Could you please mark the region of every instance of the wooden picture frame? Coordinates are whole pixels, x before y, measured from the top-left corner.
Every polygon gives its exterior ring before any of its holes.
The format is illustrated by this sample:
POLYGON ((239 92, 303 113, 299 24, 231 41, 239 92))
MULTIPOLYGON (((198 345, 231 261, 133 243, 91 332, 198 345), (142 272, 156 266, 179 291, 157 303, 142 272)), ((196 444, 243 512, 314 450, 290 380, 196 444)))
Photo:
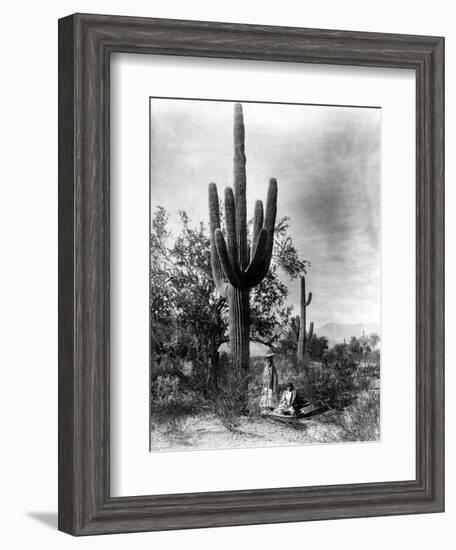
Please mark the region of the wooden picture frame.
POLYGON ((444 510, 444 39, 436 37, 324 30, 111 16, 76 14, 59 20, 59 493, 59 529, 73 535, 81 535, 271 523, 372 516, 440 512, 444 510), (110 54, 114 52, 147 53, 207 57, 414 69, 416 76, 416 480, 388 482, 114 498, 110 496, 110 287, 109 283, 110 217, 109 207, 110 187, 110 54))

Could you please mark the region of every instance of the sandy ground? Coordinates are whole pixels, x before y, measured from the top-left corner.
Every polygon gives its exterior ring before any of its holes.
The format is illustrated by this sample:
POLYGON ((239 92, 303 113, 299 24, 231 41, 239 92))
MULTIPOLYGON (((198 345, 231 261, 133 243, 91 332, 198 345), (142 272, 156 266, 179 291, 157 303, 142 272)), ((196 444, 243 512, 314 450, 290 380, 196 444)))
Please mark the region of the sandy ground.
POLYGON ((310 420, 301 420, 288 424, 264 416, 252 417, 241 417, 239 426, 233 431, 228 430, 215 415, 207 413, 196 416, 189 416, 167 425, 166 427, 152 425, 151 434, 151 451, 161 451, 190 450, 251 447, 261 447, 334 442, 342 441, 342 430, 336 425, 319 421, 317 416, 310 420))

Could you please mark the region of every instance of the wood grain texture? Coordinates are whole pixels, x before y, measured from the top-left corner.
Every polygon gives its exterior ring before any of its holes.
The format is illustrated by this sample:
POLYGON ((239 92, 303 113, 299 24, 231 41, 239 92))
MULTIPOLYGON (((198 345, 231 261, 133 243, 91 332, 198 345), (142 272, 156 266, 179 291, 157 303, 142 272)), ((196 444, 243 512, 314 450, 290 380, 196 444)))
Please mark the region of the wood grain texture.
POLYGON ((444 38, 432 37, 184 21, 76 14, 59 21, 59 530, 78 535, 253 524, 443 511, 444 505, 444 147, 444 38), (416 70, 417 111, 416 164, 417 247, 416 316, 417 343, 416 348, 416 480, 380 483, 114 498, 109 493, 109 232, 109 61, 112 51, 259 60, 407 68, 416 70))
POLYGON ((62 530, 74 533, 74 489, 75 485, 73 461, 74 445, 74 407, 73 390, 74 357, 73 336, 74 302, 72 291, 74 287, 74 271, 73 254, 74 232, 74 181, 73 177, 74 159, 73 137, 74 133, 74 117, 68 114, 73 112, 74 98, 74 50, 73 45, 74 19, 66 19, 60 23, 58 47, 59 63, 59 92, 58 111, 59 115, 58 166, 59 185, 58 190, 58 246, 59 250, 58 267, 58 298, 59 320, 58 349, 58 427, 59 435, 58 458, 59 480, 58 505, 59 525, 62 530))

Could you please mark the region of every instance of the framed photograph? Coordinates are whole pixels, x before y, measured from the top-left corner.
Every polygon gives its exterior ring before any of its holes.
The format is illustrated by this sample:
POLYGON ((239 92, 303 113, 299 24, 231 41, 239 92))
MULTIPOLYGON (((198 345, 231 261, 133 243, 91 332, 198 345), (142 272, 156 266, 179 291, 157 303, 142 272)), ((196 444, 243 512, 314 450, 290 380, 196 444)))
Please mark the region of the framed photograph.
POLYGON ((83 535, 437 512, 444 508, 444 39, 435 37, 79 14, 59 20, 59 529, 73 535, 83 535))

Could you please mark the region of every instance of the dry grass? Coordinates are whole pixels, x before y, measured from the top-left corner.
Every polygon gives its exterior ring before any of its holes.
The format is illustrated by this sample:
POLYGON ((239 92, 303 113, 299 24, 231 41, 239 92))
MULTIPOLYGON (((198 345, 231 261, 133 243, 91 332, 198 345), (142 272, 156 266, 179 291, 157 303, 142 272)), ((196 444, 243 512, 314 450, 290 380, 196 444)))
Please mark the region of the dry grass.
POLYGON ((371 441, 380 439, 380 394, 376 391, 365 391, 358 396, 354 403, 345 409, 343 413, 343 418, 342 427, 345 433, 345 440, 350 441, 371 441))
POLYGON ((168 451, 213 449, 296 445, 322 443, 330 443, 342 441, 343 431, 340 426, 311 420, 304 420, 287 425, 267 417, 255 416, 251 417, 244 416, 238 417, 236 429, 225 427, 219 416, 211 413, 205 413, 188 417, 184 430, 180 429, 173 433, 163 427, 158 427, 152 431, 152 443, 151 447, 152 451, 164 450, 168 451))
POLYGON ((340 411, 332 410, 323 414, 318 417, 318 421, 324 424, 340 427, 340 441, 350 442, 361 441, 375 441, 380 439, 380 397, 378 391, 364 391, 348 406, 340 411))

